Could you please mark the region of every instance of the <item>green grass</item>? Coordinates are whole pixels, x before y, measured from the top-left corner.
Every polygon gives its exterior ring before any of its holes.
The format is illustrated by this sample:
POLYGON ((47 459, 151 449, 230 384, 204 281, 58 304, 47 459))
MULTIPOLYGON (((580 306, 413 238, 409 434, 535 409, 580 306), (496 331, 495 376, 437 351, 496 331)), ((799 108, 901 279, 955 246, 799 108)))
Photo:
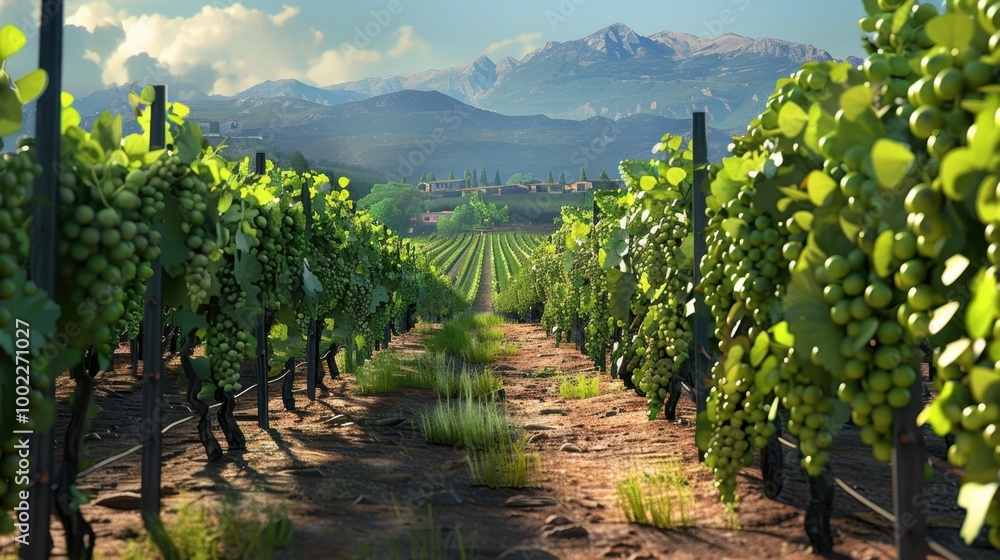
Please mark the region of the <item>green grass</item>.
POLYGON ((561 383, 559 387, 560 394, 563 398, 570 399, 582 399, 596 397, 599 393, 599 379, 582 374, 574 378, 565 378, 561 383))
POLYGON ((689 509, 692 503, 690 485, 682 471, 679 461, 657 464, 651 471, 630 474, 618 482, 616 487, 619 503, 627 519, 633 523, 653 526, 662 529, 675 529, 692 525, 689 509))
POLYGON ((379 394, 392 392, 401 387, 430 388, 430 381, 425 376, 416 371, 404 369, 404 365, 396 354, 389 352, 381 352, 360 367, 355 375, 356 389, 360 394, 367 395, 379 394))
POLYGON ((483 449, 488 447, 510 442, 512 438, 512 429, 502 409, 491 401, 466 400, 443 400, 420 414, 420 425, 426 439, 431 442, 449 445, 460 445, 470 449, 483 449))
POLYGON ((428 385, 440 395, 447 398, 477 398, 493 394, 503 388, 503 381, 489 368, 485 368, 481 371, 474 369, 467 365, 461 365, 445 353, 435 352, 428 352, 421 357, 417 364, 420 374, 426 378, 428 385))
POLYGON ((448 322, 426 341, 427 348, 434 352, 447 352, 461 357, 468 363, 486 363, 494 360, 501 355, 510 355, 518 352, 515 344, 503 342, 503 331, 499 327, 503 322, 501 318, 489 313, 460 315, 448 322))
POLYGON ((467 455, 467 461, 469 465, 474 485, 486 486, 494 489, 502 487, 509 488, 520 488, 533 486, 533 478, 540 465, 538 455, 527 451, 526 438, 522 437, 516 441, 489 447, 483 450, 470 450, 467 455))
MULTIPOLYGON (((273 558, 277 550, 291 547, 293 532, 292 523, 286 514, 273 508, 256 504, 242 504, 235 500, 225 500, 220 508, 210 509, 190 504, 180 507, 173 522, 163 524, 165 532, 177 552, 176 557, 194 560, 261 560, 273 558)), ((145 541, 130 541, 121 558, 125 560, 146 560, 163 558, 162 554, 153 542, 152 537, 148 535, 145 541)))

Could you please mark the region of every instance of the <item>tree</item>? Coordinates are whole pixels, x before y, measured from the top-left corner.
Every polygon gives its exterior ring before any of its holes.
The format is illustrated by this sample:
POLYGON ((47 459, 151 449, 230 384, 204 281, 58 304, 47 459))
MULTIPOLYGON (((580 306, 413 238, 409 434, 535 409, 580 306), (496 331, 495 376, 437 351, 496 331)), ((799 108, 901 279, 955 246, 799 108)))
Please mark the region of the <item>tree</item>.
POLYGON ((406 232, 411 226, 412 218, 419 218, 425 207, 425 203, 416 186, 394 182, 382 184, 375 184, 368 195, 358 201, 358 208, 363 210, 367 209, 373 217, 397 233, 406 232))
POLYGON ((467 202, 456 207, 452 215, 443 217, 438 222, 438 232, 444 234, 452 234, 471 231, 481 227, 489 227, 506 223, 509 219, 509 209, 507 205, 499 209, 495 203, 485 201, 478 193, 474 193, 467 202))
POLYGON ((426 179, 428 182, 432 182, 437 180, 432 170, 431 172, 429 172, 426 179))
POLYGON ((598 180, 605 181, 609 181, 611 180, 606 171, 606 168, 602 168, 602 169, 599 175, 598 180))
POLYGON ((483 186, 488 186, 488 180, 485 166, 483 166, 481 174, 479 180, 479 184, 483 186))
POLYGON ((454 170, 450 171, 447 179, 450 180, 455 180, 455 175, 453 171, 454 170))
POLYGON ((423 184, 426 180, 426 174, 422 173, 420 176, 419 182, 423 184))
POLYGON ((407 179, 405 175, 403 175, 400 182, 403 184, 408 184, 407 179))
POLYGON ((499 171, 500 170, 497 170, 494 178, 494 182, 493 185, 498 186, 502 185, 501 184, 501 177, 499 171))
POLYGON ((587 179, 586 178, 585 169, 582 165, 581 167, 578 181, 586 181, 587 179))
POLYGON ((310 171, 310 165, 300 150, 296 150, 291 153, 288 168, 298 173, 304 173, 310 171))
POLYGON ((530 173, 516 173, 508 179, 506 184, 510 185, 519 184, 528 184, 537 183, 541 182, 530 173))
POLYGON ((550 184, 554 183, 554 177, 552 172, 551 169, 548 173, 546 182, 550 184))
POLYGON ((477 174, 474 171, 471 175, 472 181, 472 187, 476 187, 480 186, 479 183, 477 174))
POLYGON ((559 179, 559 183, 564 185, 567 184, 565 174, 565 172, 561 170, 559 179))

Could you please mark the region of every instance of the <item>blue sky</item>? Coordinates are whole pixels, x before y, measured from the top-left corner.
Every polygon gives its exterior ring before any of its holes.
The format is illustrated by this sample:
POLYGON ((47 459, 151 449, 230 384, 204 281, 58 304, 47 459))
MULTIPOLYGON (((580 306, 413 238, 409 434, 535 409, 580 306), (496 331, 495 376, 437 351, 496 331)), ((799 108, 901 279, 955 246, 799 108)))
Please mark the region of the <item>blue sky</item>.
MULTIPOLYGON (((323 86, 350 80, 466 64, 484 53, 496 61, 506 56, 517 58, 548 42, 579 39, 613 23, 622 22, 644 36, 670 29, 710 38, 726 32, 757 38, 770 37, 816 45, 838 58, 862 54, 857 21, 863 14, 861 0, 512 0, 497 2, 446 0, 288 0, 284 3, 267 0, 67 0, 67 57, 65 89, 81 95, 113 83, 154 81, 159 77, 187 81, 211 93, 231 94, 267 79, 293 78, 315 85, 323 86)), ((0 0, 0 21, 27 28, 37 21, 38 0, 0 0)), ((36 36, 29 30, 29 54, 10 64, 14 76, 35 63, 36 36)))

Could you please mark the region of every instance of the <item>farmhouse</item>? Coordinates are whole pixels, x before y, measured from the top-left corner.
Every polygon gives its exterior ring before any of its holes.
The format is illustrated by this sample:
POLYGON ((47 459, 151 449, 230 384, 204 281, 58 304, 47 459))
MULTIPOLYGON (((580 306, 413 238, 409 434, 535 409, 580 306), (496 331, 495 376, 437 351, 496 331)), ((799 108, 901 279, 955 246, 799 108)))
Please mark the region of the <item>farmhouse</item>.
POLYGON ((438 212, 426 212, 421 215, 420 222, 427 224, 436 224, 439 222, 440 218, 450 216, 455 213, 452 211, 440 211, 438 212))

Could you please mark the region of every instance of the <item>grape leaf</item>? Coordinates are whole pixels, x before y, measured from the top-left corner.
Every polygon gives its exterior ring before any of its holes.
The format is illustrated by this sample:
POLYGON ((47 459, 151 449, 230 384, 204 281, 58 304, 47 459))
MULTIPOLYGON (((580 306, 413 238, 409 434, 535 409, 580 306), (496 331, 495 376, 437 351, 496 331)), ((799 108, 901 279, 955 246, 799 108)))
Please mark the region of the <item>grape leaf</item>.
POLYGON ((976 285, 975 294, 966 311, 966 324, 969 334, 975 338, 983 338, 991 331, 996 313, 997 297, 997 280, 995 276, 984 271, 981 279, 976 285))
POLYGON ((18 79, 14 82, 17 88, 17 96, 21 104, 27 104, 33 101, 42 94, 46 87, 48 82, 48 76, 44 69, 39 68, 32 71, 18 79))
POLYGON ((969 148, 956 148, 949 152, 942 161, 940 171, 940 178, 942 182, 942 190, 949 198, 960 201, 965 199, 972 194, 980 184, 985 175, 980 171, 983 161, 976 156, 969 148))
POLYGON ((808 114, 796 103, 787 103, 779 110, 779 127, 783 135, 789 138, 795 138, 800 134, 809 120, 808 114))
POLYGON ((975 31, 975 24, 965 13, 945 13, 934 17, 925 24, 925 30, 930 39, 939 46, 949 49, 956 49, 963 53, 969 46, 975 31))
POLYGON ((902 143, 884 138, 879 138, 871 148, 871 162, 876 180, 881 187, 888 189, 896 188, 909 172, 915 160, 914 154, 902 143))
POLYGON ((15 25, 8 24, 0 28, 0 62, 4 61, 22 49, 27 44, 27 36, 19 29, 15 25))
POLYGON ((383 285, 379 284, 373 291, 369 312, 374 314, 380 305, 390 301, 390 295, 383 285))
POLYGON ((22 107, 16 93, 11 89, 7 87, 0 87, 0 136, 10 136, 16 134, 21 130, 22 122, 22 107))
POLYGON ((783 303, 789 331, 795 333, 795 351, 803 356, 810 356, 814 348, 818 348, 819 359, 827 370, 836 371, 843 368, 844 359, 839 350, 839 345, 830 343, 833 341, 840 341, 844 336, 842 329, 833 323, 830 317, 830 307, 825 301, 818 285, 805 273, 794 274, 783 303))
POLYGON ((671 185, 678 186, 687 178, 688 174, 684 169, 677 167, 671 167, 666 174, 666 179, 671 185))
POLYGON ((891 267, 893 256, 893 252, 894 234, 893 230, 887 230, 880 233, 875 242, 872 257, 872 263, 875 271, 878 276, 884 278, 888 278, 892 273, 891 267))
POLYGON ((824 172, 818 170, 812 172, 807 179, 808 191, 811 202, 817 206, 823 206, 831 194, 838 190, 838 185, 831 177, 824 172))
POLYGON ((974 366, 969 373, 970 387, 974 398, 980 402, 990 402, 987 398, 995 387, 1000 387, 1000 374, 998 374, 992 369, 979 366, 974 366))
POLYGON ((950 302, 940 307, 933 312, 929 326, 929 332, 933 335, 940 333, 951 321, 961 308, 960 302, 950 302))
POLYGON ((985 522, 990 505, 1000 486, 1000 480, 986 483, 972 482, 964 482, 961 487, 957 501, 958 505, 966 509, 966 516, 959 534, 967 544, 971 545, 978 535, 985 522))
POLYGON ((755 367, 758 367, 768 355, 770 348, 770 339, 767 332, 761 332, 756 338, 750 352, 750 364, 755 367))
POLYGON ((47 293, 38 288, 33 295, 29 296, 24 295, 24 286, 27 281, 27 272, 21 267, 15 273, 12 279, 16 287, 15 297, 0 301, 0 305, 6 307, 13 319, 4 329, 0 330, 0 348, 7 356, 14 356, 16 351, 16 331, 19 327, 18 320, 28 322, 29 335, 27 339, 29 349, 36 353, 41 352, 46 345, 47 338, 55 336, 58 329, 57 325, 61 315, 61 308, 56 302, 49 298, 47 293))
POLYGON ((866 112, 870 110, 873 105, 874 100, 872 90, 868 87, 864 85, 860 85, 849 88, 840 95, 840 105, 844 113, 844 117, 850 121, 854 121, 866 112))
POLYGON ((909 23, 916 0, 906 0, 903 4, 896 9, 892 21, 892 33, 897 34, 909 23))

